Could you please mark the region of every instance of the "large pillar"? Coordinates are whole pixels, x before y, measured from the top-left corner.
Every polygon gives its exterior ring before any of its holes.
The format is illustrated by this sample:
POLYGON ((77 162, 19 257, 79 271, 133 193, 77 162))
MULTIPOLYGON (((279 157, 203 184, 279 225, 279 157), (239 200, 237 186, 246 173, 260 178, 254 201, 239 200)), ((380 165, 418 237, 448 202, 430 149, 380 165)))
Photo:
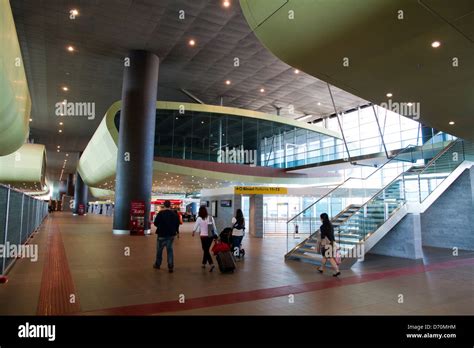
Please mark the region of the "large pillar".
POLYGON ((113 232, 117 234, 129 233, 130 207, 131 201, 140 201, 145 203, 145 214, 144 219, 145 233, 149 233, 150 227, 149 219, 152 184, 152 171, 154 148, 157 89, 159 60, 157 56, 149 52, 133 50, 128 54, 129 64, 124 70, 122 93, 122 106, 120 119, 115 192, 115 206, 113 232))
POLYGON ((74 184, 73 182, 74 178, 74 174, 70 173, 67 178, 67 195, 72 197, 74 194, 74 184))
POLYGON ((76 173, 76 177, 74 197, 74 203, 73 214, 76 215, 83 215, 87 213, 87 199, 88 187, 83 181, 79 173, 77 171, 76 173))

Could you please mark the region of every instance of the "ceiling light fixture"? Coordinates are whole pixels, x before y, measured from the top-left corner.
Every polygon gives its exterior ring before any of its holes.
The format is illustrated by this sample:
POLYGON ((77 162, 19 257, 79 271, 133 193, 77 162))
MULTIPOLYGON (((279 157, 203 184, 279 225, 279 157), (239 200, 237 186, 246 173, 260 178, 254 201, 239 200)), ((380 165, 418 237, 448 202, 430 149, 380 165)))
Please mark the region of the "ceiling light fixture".
POLYGON ((71 8, 70 13, 72 16, 77 16, 79 15, 79 11, 76 9, 72 9, 71 8))
POLYGON ((321 104, 322 103, 318 102, 317 105, 320 106, 321 104))
POLYGON ((264 87, 263 89, 262 87, 260 90, 261 93, 264 93, 265 91, 264 87))
POLYGON ((69 90, 68 87, 64 86, 62 88, 63 91, 68 91, 69 90))
POLYGON ((393 94, 389 92, 389 93, 386 94, 387 97, 390 98, 394 95, 393 94))
POLYGON ((63 130, 59 129, 59 133, 62 133, 62 131, 63 130))
POLYGON ((229 0, 224 0, 223 2, 223 6, 226 8, 230 7, 230 5, 231 5, 229 0))
POLYGON ((58 150, 61 146, 59 145, 57 146, 58 150))
POLYGON ((226 85, 230 85, 231 83, 231 81, 230 80, 226 80, 225 83, 226 85))
POLYGON ((195 46, 196 43, 194 39, 190 39, 192 40, 188 40, 190 41, 188 42, 190 46, 195 46))
POLYGON ((300 72, 300 70, 296 69, 294 71, 295 74, 299 74, 300 72))
POLYGON ((454 121, 450 121, 449 124, 449 125, 453 125, 456 123, 454 121))
POLYGON ((60 124, 62 127, 63 123, 64 122, 59 122, 59 126, 60 124))
POLYGON ((67 49, 69 52, 74 52, 75 50, 73 46, 68 46, 67 49))
POLYGON ((66 153, 66 157, 68 157, 70 155, 66 153))
POLYGON ((29 121, 32 122, 33 120, 34 119, 30 118, 29 121))
POLYGON ((433 48, 437 48, 441 46, 441 43, 439 41, 435 41, 431 43, 431 45, 433 48))

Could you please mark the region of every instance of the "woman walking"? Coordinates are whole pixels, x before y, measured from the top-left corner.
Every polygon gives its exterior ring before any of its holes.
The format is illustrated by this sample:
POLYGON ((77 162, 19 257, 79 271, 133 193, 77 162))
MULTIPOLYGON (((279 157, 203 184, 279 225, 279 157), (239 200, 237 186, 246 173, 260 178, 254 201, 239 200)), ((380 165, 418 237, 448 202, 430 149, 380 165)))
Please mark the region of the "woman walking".
POLYGON ((214 266, 210 251, 212 243, 216 236, 216 228, 214 220, 212 216, 209 216, 206 207, 202 206, 199 208, 198 217, 194 226, 192 236, 194 236, 197 231, 200 236, 203 253, 202 264, 202 268, 205 268, 207 262, 211 266, 209 271, 212 272, 215 266, 214 266))
POLYGON ((245 254, 245 251, 241 248, 242 240, 245 234, 245 221, 243 213, 241 209, 237 209, 235 217, 232 218, 232 227, 233 225, 232 234, 232 249, 235 255, 239 258, 245 254))
POLYGON ((334 270, 333 276, 337 277, 341 274, 339 268, 335 259, 336 249, 333 224, 330 221, 327 213, 321 213, 320 217, 322 224, 320 228, 321 238, 321 246, 320 250, 322 257, 322 266, 318 267, 318 271, 322 273, 324 272, 327 260, 329 259, 331 265, 334 270))

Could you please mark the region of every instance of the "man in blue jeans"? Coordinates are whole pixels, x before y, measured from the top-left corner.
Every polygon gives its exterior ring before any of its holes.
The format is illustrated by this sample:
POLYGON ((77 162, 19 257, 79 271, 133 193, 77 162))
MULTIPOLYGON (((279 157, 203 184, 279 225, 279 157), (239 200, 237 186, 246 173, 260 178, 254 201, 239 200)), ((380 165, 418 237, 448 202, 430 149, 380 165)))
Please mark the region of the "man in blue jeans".
POLYGON ((160 269, 162 258, 163 250, 166 246, 167 253, 168 269, 171 274, 174 266, 173 249, 173 244, 174 238, 177 233, 179 226, 179 216, 171 209, 171 204, 169 200, 164 201, 164 209, 160 210, 155 219, 154 224, 157 228, 156 232, 158 236, 157 243, 157 251, 156 260, 154 266, 155 269, 160 269))

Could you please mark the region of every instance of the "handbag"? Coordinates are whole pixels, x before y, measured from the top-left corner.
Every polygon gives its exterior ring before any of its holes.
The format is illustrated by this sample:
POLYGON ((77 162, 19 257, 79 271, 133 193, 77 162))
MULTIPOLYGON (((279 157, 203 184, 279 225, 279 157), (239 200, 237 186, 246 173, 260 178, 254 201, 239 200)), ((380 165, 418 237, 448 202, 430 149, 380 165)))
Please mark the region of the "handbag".
POLYGON ((208 218, 207 229, 207 233, 208 237, 213 238, 217 237, 217 234, 214 228, 214 222, 212 218, 208 218))
POLYGON ((326 237, 325 238, 321 240, 321 245, 324 246, 329 245, 331 244, 330 240, 326 237))
POLYGON ((233 225, 232 230, 232 235, 238 236, 242 236, 242 238, 245 234, 245 226, 243 226, 239 225, 237 222, 233 225))

